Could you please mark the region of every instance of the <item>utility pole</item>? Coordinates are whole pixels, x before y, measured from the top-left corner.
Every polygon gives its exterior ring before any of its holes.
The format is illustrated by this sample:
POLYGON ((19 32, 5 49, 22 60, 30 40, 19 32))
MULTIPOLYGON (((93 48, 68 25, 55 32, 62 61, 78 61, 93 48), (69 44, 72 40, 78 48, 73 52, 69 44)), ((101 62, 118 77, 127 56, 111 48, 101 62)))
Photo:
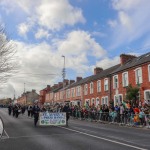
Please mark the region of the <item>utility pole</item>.
POLYGON ((63 84, 63 102, 64 100, 64 95, 65 93, 64 88, 65 84, 64 86, 65 83, 64 82, 66 74, 65 65, 65 56, 63 54, 62 56, 64 59, 64 65, 62 71, 63 84))
POLYGON ((25 93, 25 82, 24 84, 24 95, 25 93))
POLYGON ((24 93, 25 99, 24 103, 26 106, 27 102, 27 97, 25 91, 26 93, 25 86, 25 82, 24 85, 24 93))

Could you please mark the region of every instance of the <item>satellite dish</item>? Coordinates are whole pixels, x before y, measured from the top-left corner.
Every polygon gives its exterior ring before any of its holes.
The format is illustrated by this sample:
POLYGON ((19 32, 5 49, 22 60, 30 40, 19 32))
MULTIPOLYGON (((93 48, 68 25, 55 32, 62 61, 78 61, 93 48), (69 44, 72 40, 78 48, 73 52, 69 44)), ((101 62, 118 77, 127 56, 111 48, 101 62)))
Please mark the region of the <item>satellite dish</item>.
POLYGON ((1 139, 3 134, 4 128, 3 122, 0 116, 0 137, 1 139))

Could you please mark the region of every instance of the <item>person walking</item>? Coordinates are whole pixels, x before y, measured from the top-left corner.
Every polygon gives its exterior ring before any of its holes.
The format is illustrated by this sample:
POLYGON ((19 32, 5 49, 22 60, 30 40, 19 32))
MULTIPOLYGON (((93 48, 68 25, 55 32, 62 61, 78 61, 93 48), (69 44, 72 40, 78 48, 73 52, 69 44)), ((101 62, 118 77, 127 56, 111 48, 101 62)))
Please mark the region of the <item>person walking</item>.
POLYGON ((68 126, 68 122, 70 115, 71 109, 70 111, 69 103, 66 103, 64 107, 63 108, 63 112, 67 113, 66 114, 66 126, 68 126))
POLYGON ((8 114, 11 115, 12 110, 12 106, 13 105, 9 104, 8 109, 8 114))
POLYGON ((35 101, 34 104, 32 111, 34 116, 34 126, 36 127, 39 117, 40 107, 38 105, 38 101, 35 101))

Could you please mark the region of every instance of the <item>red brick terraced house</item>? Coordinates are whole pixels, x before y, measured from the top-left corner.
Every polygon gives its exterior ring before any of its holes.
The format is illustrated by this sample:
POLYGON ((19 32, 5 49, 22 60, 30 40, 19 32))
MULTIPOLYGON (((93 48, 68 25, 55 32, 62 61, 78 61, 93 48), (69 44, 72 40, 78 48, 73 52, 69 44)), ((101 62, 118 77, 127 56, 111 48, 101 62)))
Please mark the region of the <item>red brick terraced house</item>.
POLYGON ((84 105, 85 103, 89 103, 89 105, 93 105, 92 104, 96 105, 101 104, 99 105, 105 104, 109 105, 109 102, 113 100, 114 101, 114 105, 120 103, 125 99, 126 95, 126 88, 130 83, 134 87, 139 86, 140 88, 140 92, 139 92, 141 104, 145 100, 149 100, 150 98, 150 53, 148 53, 137 57, 132 55, 128 55, 124 54, 120 55, 120 64, 116 65, 104 70, 100 67, 96 67, 94 70, 94 75, 84 78, 83 79, 78 77, 77 78, 76 82, 69 84, 63 88, 58 89, 53 91, 53 100, 55 103, 58 102, 69 102, 75 105, 84 105))
POLYGON ((40 104, 44 105, 43 104, 45 103, 46 97, 46 93, 48 93, 51 89, 50 85, 47 85, 47 87, 41 90, 40 91, 39 100, 40 104))
POLYGON ((55 89, 56 91, 59 87, 59 85, 58 84, 54 84, 51 88, 50 91, 48 91, 45 95, 45 103, 48 103, 53 104, 54 102, 55 92, 56 94, 55 89))

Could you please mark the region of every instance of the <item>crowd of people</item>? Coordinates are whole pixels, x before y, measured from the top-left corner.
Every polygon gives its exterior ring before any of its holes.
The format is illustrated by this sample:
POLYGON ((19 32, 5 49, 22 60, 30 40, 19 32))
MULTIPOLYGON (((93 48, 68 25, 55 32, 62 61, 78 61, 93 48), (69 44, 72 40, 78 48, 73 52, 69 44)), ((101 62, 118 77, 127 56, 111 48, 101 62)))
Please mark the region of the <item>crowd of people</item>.
POLYGON ((128 102, 126 103, 122 103, 119 105, 112 106, 114 105, 107 106, 106 104, 100 106, 100 105, 95 106, 94 104, 91 106, 88 105, 80 106, 75 105, 71 106, 71 115, 73 118, 88 119, 96 121, 107 121, 112 123, 117 122, 115 123, 127 124, 136 125, 149 126, 150 124, 150 103, 146 103, 142 106, 134 105, 133 106, 128 102))
POLYGON ((50 112, 48 113, 55 112, 66 112, 66 124, 68 127, 68 122, 71 110, 70 112, 70 108, 68 103, 67 103, 64 105, 58 105, 60 104, 52 105, 42 105, 41 108, 38 104, 38 101, 35 101, 33 105, 29 104, 29 105, 11 104, 9 104, 8 109, 8 114, 13 116, 14 117, 19 118, 17 117, 21 114, 24 115, 26 111, 28 116, 29 117, 34 118, 34 126, 36 126, 39 119, 39 113, 42 112, 50 112))
POLYGON ((16 104, 14 105, 9 104, 8 111, 9 115, 13 114, 16 118, 21 114, 23 115, 27 110, 27 113, 28 117, 34 117, 34 124, 36 127, 38 120, 39 116, 39 112, 66 112, 66 122, 68 126, 68 121, 70 116, 73 118, 86 119, 96 121, 105 121, 114 123, 114 122, 123 124, 140 125, 145 126, 150 125, 150 103, 146 103, 142 106, 135 105, 131 105, 129 102, 118 105, 112 106, 114 105, 107 106, 106 104, 102 105, 97 105, 96 107, 94 104, 90 106, 89 107, 88 103, 83 106, 77 105, 71 105, 68 103, 64 104, 66 105, 58 104, 58 103, 54 105, 47 104, 43 105, 40 107, 38 106, 38 102, 34 102, 34 105, 28 105, 28 106, 16 104))

